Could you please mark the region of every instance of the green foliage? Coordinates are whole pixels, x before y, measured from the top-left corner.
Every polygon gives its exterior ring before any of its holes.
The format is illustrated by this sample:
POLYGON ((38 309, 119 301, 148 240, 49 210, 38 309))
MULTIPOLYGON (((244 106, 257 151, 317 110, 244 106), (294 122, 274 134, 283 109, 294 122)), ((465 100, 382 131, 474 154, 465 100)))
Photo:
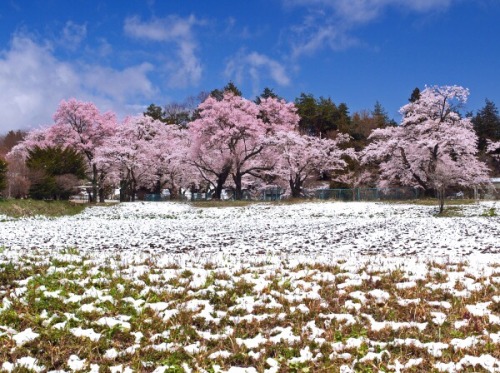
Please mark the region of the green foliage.
POLYGON ((302 93, 295 101, 300 118, 299 126, 303 132, 313 135, 320 136, 328 135, 335 131, 347 133, 351 122, 347 105, 343 102, 337 106, 330 98, 321 97, 317 99, 311 94, 302 93))
POLYGON ((377 128, 384 128, 390 125, 395 125, 393 120, 390 119, 387 112, 383 107, 379 101, 376 101, 375 105, 374 106, 374 110, 372 111, 372 115, 375 121, 377 128))
POLYGON ((300 119, 299 126, 302 132, 310 135, 326 137, 334 137, 337 132, 349 134, 355 142, 361 139, 360 148, 364 147, 366 140, 372 129, 385 127, 389 125, 394 125, 394 121, 389 118, 387 113, 380 103, 376 102, 373 112, 367 113, 356 113, 351 117, 348 106, 344 103, 336 104, 329 98, 321 97, 317 99, 311 94, 302 93, 295 101, 300 119))
POLYGON ((159 106, 156 105, 152 103, 148 107, 144 113, 143 112, 144 116, 148 116, 156 120, 162 121, 162 123, 165 119, 165 113, 163 109, 159 106))
POLYGON ((30 190, 30 196, 35 199, 68 199, 70 195, 74 193, 74 189, 80 179, 85 179, 85 161, 83 156, 75 150, 70 148, 52 147, 41 148, 37 146, 33 149, 28 151, 28 157, 26 163, 31 173, 30 177, 32 184, 30 190))
POLYGON ((177 103, 173 102, 173 103, 168 104, 163 108, 157 105, 153 104, 149 105, 147 109, 143 114, 166 124, 186 125, 192 118, 189 110, 185 104, 177 103))
POLYGON ((236 96, 242 96, 242 93, 231 80, 223 89, 215 89, 210 92, 210 96, 214 97, 216 100, 220 101, 223 99, 224 93, 229 92, 233 93, 236 96))
POLYGON ((420 98, 420 90, 417 86, 412 92, 410 98, 409 97, 408 101, 413 103, 419 100, 420 98))
POLYGON ((484 107, 472 118, 472 122, 475 130, 478 137, 478 146, 479 150, 485 150, 488 141, 500 141, 500 118, 499 114, 498 109, 494 103, 490 100, 486 99, 484 107))
POLYGON ((259 106, 263 99, 271 98, 282 99, 273 91, 274 90, 267 87, 266 87, 261 94, 261 95, 256 97, 255 102, 259 106))

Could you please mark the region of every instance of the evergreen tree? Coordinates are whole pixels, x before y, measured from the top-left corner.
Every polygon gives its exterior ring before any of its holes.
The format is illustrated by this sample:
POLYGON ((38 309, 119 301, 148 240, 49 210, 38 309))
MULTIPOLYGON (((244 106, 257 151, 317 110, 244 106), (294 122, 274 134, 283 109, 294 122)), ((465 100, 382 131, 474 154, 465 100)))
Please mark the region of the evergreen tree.
POLYGON ((327 136, 331 136, 333 132, 338 131, 348 134, 351 121, 348 108, 346 104, 342 103, 337 106, 330 98, 321 97, 317 99, 311 94, 302 93, 295 101, 299 116, 301 117, 299 125, 302 132, 306 134, 322 137, 327 136))
POLYGON ((215 89, 210 92, 210 96, 214 97, 217 101, 222 101, 223 97, 224 97, 224 93, 229 92, 233 93, 236 96, 242 96, 242 93, 231 80, 223 89, 215 89))
POLYGON ((339 131, 345 133, 349 133, 349 129, 351 124, 351 120, 348 107, 345 103, 340 103, 338 107, 338 117, 337 124, 336 124, 339 131))
POLYGON ((149 105, 147 109, 143 114, 152 118, 160 121, 165 122, 165 113, 163 109, 159 106, 155 105, 153 103, 149 105))
POLYGON ((37 146, 28 151, 28 157, 26 163, 30 171, 30 177, 32 184, 30 190, 30 196, 35 199, 68 199, 70 195, 74 193, 79 180, 84 179, 86 171, 84 158, 80 153, 71 148, 51 147, 42 148, 37 146))
POLYGON ((496 106, 491 100, 485 99, 485 106, 472 118, 472 122, 475 130, 478 137, 478 148, 482 151, 486 149, 487 143, 489 141, 495 142, 500 140, 500 117, 496 106))
POLYGON ((257 105, 260 105, 261 101, 264 99, 270 98, 281 99, 273 90, 273 89, 266 87, 263 91, 259 97, 258 95, 254 101, 257 105))
POLYGON ((301 93, 300 97, 296 98, 295 103, 296 108, 297 106, 297 112, 300 116, 299 127, 301 131, 307 134, 312 135, 317 134, 317 105, 316 100, 312 94, 301 93))
POLYGON ((390 123, 391 122, 389 118, 387 113, 379 101, 376 101, 375 105, 374 106, 374 110, 372 111, 372 115, 375 120, 378 129, 379 128, 383 128, 387 127, 390 123))
POLYGON ((414 103, 420 99, 420 90, 417 86, 412 92, 410 98, 408 100, 409 102, 414 103))
POLYGON ((340 114, 338 109, 334 102, 330 98, 326 98, 320 97, 316 102, 316 135, 323 137, 330 131, 334 131, 338 130, 338 123, 340 118, 340 114))

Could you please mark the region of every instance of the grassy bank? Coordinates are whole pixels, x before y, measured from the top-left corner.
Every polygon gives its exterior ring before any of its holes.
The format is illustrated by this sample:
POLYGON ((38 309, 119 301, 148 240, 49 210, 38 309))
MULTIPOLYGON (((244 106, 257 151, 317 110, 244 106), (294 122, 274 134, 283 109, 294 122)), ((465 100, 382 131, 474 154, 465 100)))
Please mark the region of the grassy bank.
POLYGON ((28 200, 0 200, 0 215, 5 215, 16 218, 40 215, 51 217, 55 217, 69 215, 74 215, 80 213, 85 209, 85 205, 81 204, 78 204, 66 201, 39 201, 27 199, 28 200))

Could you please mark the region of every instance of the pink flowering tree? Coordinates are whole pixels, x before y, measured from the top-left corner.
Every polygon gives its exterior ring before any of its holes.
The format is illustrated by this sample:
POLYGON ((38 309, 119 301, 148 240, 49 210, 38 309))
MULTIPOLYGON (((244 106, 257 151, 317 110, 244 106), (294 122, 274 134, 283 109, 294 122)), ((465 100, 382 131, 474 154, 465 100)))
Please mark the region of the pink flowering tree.
POLYGON ((62 100, 54 116, 54 124, 50 126, 29 132, 24 141, 11 150, 26 157, 28 150, 37 147, 44 148, 48 146, 58 146, 62 148, 70 147, 84 155, 87 165, 87 172, 92 184, 92 190, 89 194, 90 202, 96 202, 98 194, 102 202, 104 198, 104 191, 102 182, 104 178, 104 172, 95 161, 96 152, 106 139, 113 135, 116 129, 117 122, 114 114, 110 112, 101 113, 93 103, 79 101, 73 98, 67 101, 62 100))
POLYGON ((195 168, 193 168, 189 158, 189 154, 191 143, 188 131, 177 125, 173 124, 169 125, 163 125, 162 135, 155 138, 157 149, 157 157, 156 172, 158 177, 157 190, 165 188, 169 189, 171 198, 179 198, 181 187, 185 188, 194 182, 198 176, 195 168))
POLYGON ((103 144, 105 140, 113 135, 116 131, 117 123, 115 115, 111 112, 101 113, 93 103, 79 101, 75 99, 61 102, 54 116, 54 125, 47 128, 46 137, 46 141, 54 145, 58 145, 62 147, 71 147, 84 155, 87 162, 88 171, 92 186, 92 192, 89 199, 96 203, 98 194, 102 202, 104 198, 104 190, 102 182, 105 179, 103 174, 104 170, 100 169, 95 159, 97 149, 103 144))
POLYGON ((97 150, 96 163, 101 169, 106 170, 108 184, 119 184, 122 193, 121 200, 135 200, 135 196, 139 187, 154 188, 160 179, 160 155, 164 148, 163 143, 165 136, 165 124, 148 116, 127 117, 123 123, 119 125, 114 135, 106 139, 97 150))
POLYGON ((426 191, 435 190, 439 199, 440 214, 443 210, 446 188, 453 186, 477 186, 488 182, 488 170, 485 164, 477 159, 477 138, 469 118, 462 118, 455 108, 466 102, 469 93, 467 89, 457 86, 432 86, 422 91, 419 99, 404 106, 399 110, 403 117, 400 126, 374 130, 369 138, 373 141, 366 147, 363 156, 363 164, 373 163, 379 165, 379 186, 384 187, 392 185, 406 185, 420 188, 426 191))
POLYGON ((278 131, 286 128, 293 129, 298 120, 293 104, 287 104, 283 101, 272 98, 266 99, 259 105, 226 91, 220 101, 210 95, 199 107, 199 118, 192 122, 189 127, 189 132, 192 140, 191 155, 191 161, 202 177, 215 188, 214 198, 219 200, 224 185, 230 176, 234 186, 236 199, 242 199, 243 180, 253 177, 260 178, 274 166, 268 162, 269 158, 263 156, 266 148, 271 145, 271 137, 278 131))
POLYGON ((276 161, 274 171, 280 180, 289 186, 291 196, 295 198, 302 196, 304 187, 310 183, 317 180, 325 173, 332 175, 334 172, 343 170, 347 166, 346 157, 355 158, 355 153, 352 148, 344 149, 340 145, 349 142, 349 136, 340 134, 335 140, 310 136, 302 135, 297 131, 279 132, 276 137, 273 148, 276 161))
POLYGON ((49 127, 43 127, 45 128, 34 129, 27 133, 24 139, 10 150, 5 159, 8 161, 8 196, 18 198, 27 197, 31 183, 29 176, 29 169, 26 164, 27 159, 30 151, 36 147, 44 148, 53 145, 48 139, 47 140, 49 127))

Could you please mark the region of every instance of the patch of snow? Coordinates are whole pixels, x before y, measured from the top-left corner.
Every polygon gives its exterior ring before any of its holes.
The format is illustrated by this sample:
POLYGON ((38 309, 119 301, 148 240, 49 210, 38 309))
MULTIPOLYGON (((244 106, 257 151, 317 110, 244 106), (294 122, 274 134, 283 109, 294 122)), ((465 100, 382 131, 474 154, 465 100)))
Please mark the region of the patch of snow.
POLYGON ((100 339, 101 335, 100 333, 96 333, 93 329, 89 328, 90 329, 83 329, 79 327, 75 328, 70 329, 70 332, 77 337, 84 337, 88 338, 92 341, 96 342, 100 339))
POLYGON ((22 346, 34 340, 39 337, 39 334, 34 332, 31 328, 28 328, 21 332, 16 334, 12 338, 16 343, 17 346, 22 346))

